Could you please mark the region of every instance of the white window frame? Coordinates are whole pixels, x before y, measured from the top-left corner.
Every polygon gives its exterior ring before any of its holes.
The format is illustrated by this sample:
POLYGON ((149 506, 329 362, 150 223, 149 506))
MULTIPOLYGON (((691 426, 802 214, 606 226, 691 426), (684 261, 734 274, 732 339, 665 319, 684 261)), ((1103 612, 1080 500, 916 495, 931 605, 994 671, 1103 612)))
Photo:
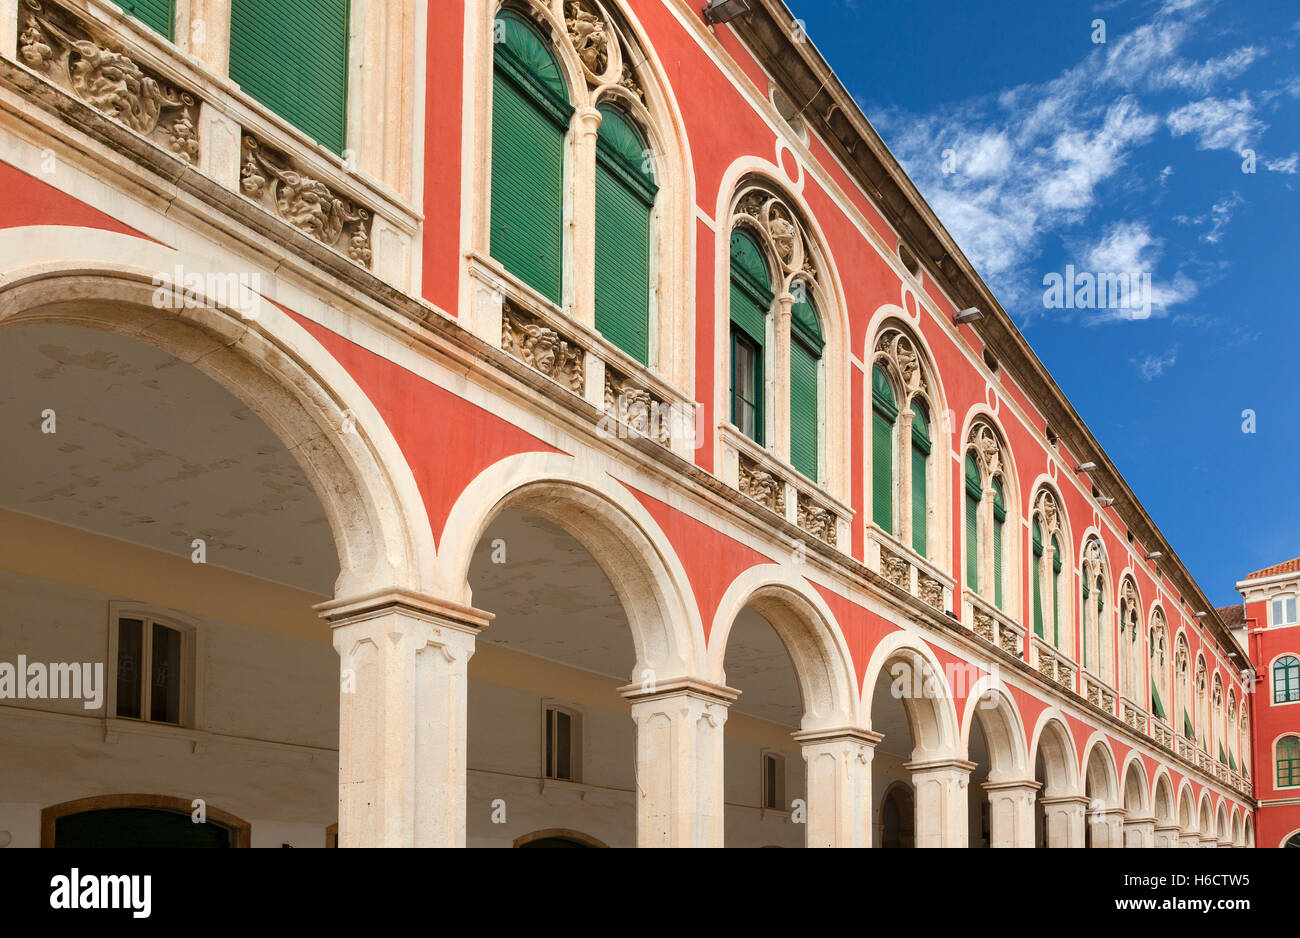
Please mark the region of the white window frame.
POLYGON ((586 724, 584 711, 567 702, 551 699, 544 699, 541 703, 540 712, 539 759, 539 776, 545 783, 582 784, 584 777, 584 737, 586 724), (552 774, 552 768, 547 759, 547 734, 552 712, 561 712, 570 717, 570 778, 559 778, 552 774))
POLYGON ((1297 598, 1294 593, 1280 594, 1271 598, 1269 602, 1269 627, 1297 625, 1297 598), (1289 602, 1291 615, 1289 621, 1281 621, 1278 615, 1279 607, 1284 611, 1289 602))
POLYGON ((775 750, 763 749, 760 753, 759 767, 760 771, 760 808, 764 810, 773 810, 789 813, 790 809, 786 800, 786 759, 785 754, 775 750), (775 791, 769 789, 767 774, 769 761, 774 761, 776 765, 775 782, 775 791), (770 800, 776 807, 769 805, 770 800), (769 795, 775 796, 769 799, 769 795))
POLYGON ((172 611, 115 601, 109 603, 107 634, 105 717, 111 720, 120 720, 131 723, 174 728, 198 728, 201 714, 198 673, 200 633, 195 620, 172 611), (151 657, 152 625, 158 624, 177 632, 181 635, 180 723, 156 721, 149 717, 149 683, 144 679, 140 718, 118 716, 118 677, 119 625, 120 619, 138 619, 144 623, 142 649, 147 676, 151 657))

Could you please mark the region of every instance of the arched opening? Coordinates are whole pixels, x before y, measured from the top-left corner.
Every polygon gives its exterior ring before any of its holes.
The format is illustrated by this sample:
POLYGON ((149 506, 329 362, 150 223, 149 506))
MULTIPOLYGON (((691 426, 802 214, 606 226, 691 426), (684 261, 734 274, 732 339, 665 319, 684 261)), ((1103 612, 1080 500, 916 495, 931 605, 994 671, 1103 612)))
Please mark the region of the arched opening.
MULTIPOLYGON (((887 792, 904 785, 912 794, 914 847, 966 846, 969 840, 967 791, 972 764, 960 757, 955 714, 945 677, 935 661, 920 648, 897 636, 878 647, 867 672, 864 697, 870 699, 869 722, 871 731, 880 736, 871 765, 873 792, 887 792)), ((873 844, 882 844, 883 829, 874 835, 873 844)))
POLYGON ((565 829, 549 829, 534 832, 517 838, 514 843, 514 848, 527 849, 576 849, 607 848, 606 844, 581 832, 565 829))
POLYGON ((967 703, 968 736, 967 759, 972 765, 968 790, 969 847, 1032 847, 1034 842, 1032 824, 1038 786, 1029 776, 1025 736, 1014 703, 1006 692, 981 681, 972 691, 967 703))
POLYGON ((1208 791, 1204 791, 1201 798, 1199 811, 1197 828, 1201 846, 1212 846, 1217 838, 1213 817, 1211 799, 1208 791))
POLYGON ((910 786, 901 782, 890 785, 882 798, 878 811, 879 845, 883 848, 911 848, 915 846, 914 828, 915 824, 915 800, 910 786))
POLYGON ((197 816, 193 802, 178 798, 153 795, 110 795, 81 799, 45 808, 41 812, 41 846, 48 848, 229 848, 250 846, 250 823, 226 812, 205 806, 201 818, 197 816))
POLYGON ((1179 823, 1175 810, 1173 791, 1168 774, 1163 773, 1157 776, 1154 797, 1154 814, 1156 821, 1156 847, 1174 847, 1178 846, 1179 823))
POLYGON ((1103 739, 1092 744, 1084 763, 1085 795, 1088 801, 1085 834, 1085 846, 1092 848, 1113 848, 1123 846, 1123 811, 1121 807, 1117 774, 1116 768, 1108 746, 1103 739))
POLYGON ((1147 780, 1139 760, 1130 760, 1124 772, 1123 805, 1125 812, 1125 824, 1123 840, 1123 847, 1146 847, 1153 846, 1151 839, 1154 833, 1149 806, 1149 792, 1147 780))
POLYGON ((1058 717, 1046 717, 1041 725, 1034 754, 1034 779, 1040 786, 1040 793, 1035 806, 1035 845, 1040 847, 1065 848, 1082 846, 1084 813, 1085 807, 1079 788, 1074 746, 1065 723, 1058 717))
POLYGON ((1219 847, 1230 843, 1231 838, 1229 817, 1226 803, 1221 802, 1218 811, 1218 815, 1216 829, 1216 835, 1219 847))
POLYGON ((757 568, 739 580, 722 602, 718 622, 731 621, 720 629, 716 625, 711 641, 711 659, 721 658, 720 683, 740 693, 727 718, 725 733, 726 842, 728 846, 831 846, 847 837, 866 840, 870 805, 853 803, 851 792, 842 791, 843 768, 853 769, 853 753, 861 751, 862 741, 842 735, 855 722, 850 667, 842 640, 834 631, 829 611, 793 582, 770 582, 767 575, 784 576, 773 569, 757 568))

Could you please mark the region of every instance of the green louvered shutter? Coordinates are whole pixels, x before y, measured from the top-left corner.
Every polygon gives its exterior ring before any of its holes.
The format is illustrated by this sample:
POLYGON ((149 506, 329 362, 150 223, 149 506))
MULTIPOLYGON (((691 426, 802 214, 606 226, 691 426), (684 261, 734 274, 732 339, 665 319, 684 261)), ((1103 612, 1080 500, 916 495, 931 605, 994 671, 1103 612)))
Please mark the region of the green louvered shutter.
POLYGON ((648 147, 637 129, 623 112, 609 105, 600 106, 603 119, 599 133, 596 171, 595 324, 603 336, 644 365, 649 363, 650 263, 650 227, 657 190, 652 167, 647 164, 648 147))
POLYGON ((174 0, 119 0, 119 4, 125 12, 134 17, 170 40, 174 39, 174 25, 175 15, 174 0))
POLYGON ((1062 569, 1061 551, 1058 539, 1053 535, 1052 544, 1054 549, 1052 586, 1053 594, 1052 598, 1053 618, 1053 643, 1055 647, 1060 648, 1060 609, 1059 605, 1060 593, 1060 580, 1062 569))
POLYGON ((1237 772, 1237 764, 1234 753, 1230 751, 1228 754, 1229 765, 1232 771, 1237 772))
POLYGON ((886 374, 879 366, 874 366, 872 374, 872 440, 873 520, 881 529, 894 534, 894 427, 898 413, 892 386, 886 374))
POLYGON ((1185 709, 1184 714, 1184 733, 1187 739, 1195 739, 1195 729, 1189 714, 1185 709))
POLYGON ((1218 749, 1218 756, 1220 763, 1227 765, 1228 761, 1222 742, 1220 741, 1218 749))
POLYGON ((754 428, 753 439, 763 445, 765 438, 763 424, 765 347, 767 319, 774 297, 771 287, 771 275, 761 249, 752 235, 740 229, 732 231, 730 247, 730 314, 732 325, 732 421, 738 426, 742 426, 736 414, 745 395, 753 393, 754 428), (742 336, 753 350, 753 388, 743 389, 738 387, 737 360, 736 350, 742 336))
POLYGON ((994 477, 993 486, 995 494, 994 503, 993 548, 994 560, 993 569, 995 604, 999 609, 1003 608, 1004 597, 1003 574, 1003 550, 1004 530, 1007 517, 1003 487, 1000 479, 994 477))
POLYGON ((819 364, 824 345, 818 314, 811 302, 795 303, 792 309, 790 355, 790 403, 791 461, 795 469, 813 481, 818 481, 819 427, 819 364))
POLYGON ((491 217, 491 253, 505 268, 555 303, 562 303, 562 218, 564 143, 572 112, 560 67, 540 33, 514 13, 506 12, 498 16, 498 34, 504 38, 495 44, 493 115, 491 217))
MULTIPOLYGON (((1091 666, 1090 655, 1090 636, 1087 616, 1091 591, 1088 582, 1085 577, 1082 581, 1082 601, 1080 605, 1080 618, 1082 650, 1082 663, 1085 668, 1091 666)), ((1153 696, 1155 692, 1153 687, 1153 696)))
POLYGON ((1033 597, 1033 612, 1034 634, 1045 639, 1041 597, 1041 560, 1044 550, 1041 540, 1041 528, 1036 520, 1032 527, 1033 547, 1032 575, 1033 597))
POLYGON ((927 557, 928 483, 928 462, 931 449, 928 421, 924 405, 918 401, 914 401, 912 406, 913 418, 911 448, 912 496, 911 515, 913 549, 923 557, 927 557))
POLYGON ((328 148, 342 154, 346 141, 346 107, 348 60, 349 0, 233 0, 231 13, 229 75, 251 96, 328 148))
POLYGON ((978 515, 981 493, 980 472, 972 454, 967 454, 965 462, 965 524, 967 561, 966 568, 966 586, 973 591, 979 590, 979 571, 980 565, 978 535, 978 515))
POLYGON ((1163 719, 1168 719, 1159 694, 1157 689, 1153 686, 1152 693, 1152 703, 1153 711, 1158 718, 1163 719))

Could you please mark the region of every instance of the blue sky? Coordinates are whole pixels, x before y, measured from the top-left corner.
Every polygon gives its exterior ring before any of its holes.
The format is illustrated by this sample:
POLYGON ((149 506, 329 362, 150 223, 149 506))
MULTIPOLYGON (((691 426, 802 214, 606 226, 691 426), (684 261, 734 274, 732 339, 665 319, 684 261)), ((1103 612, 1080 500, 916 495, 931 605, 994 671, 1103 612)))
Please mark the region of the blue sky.
POLYGON ((1296 285, 1300 255, 1300 0, 1054 0, 965 0, 790 0, 811 37, 994 291, 1212 601, 1220 606, 1241 600, 1232 585, 1248 572, 1300 554, 1300 321, 1296 285), (1080 272, 1150 274, 1150 315, 1115 308, 1061 309, 1044 305, 1045 276, 1065 273, 1068 264, 1080 272), (1254 433, 1243 432, 1246 411, 1254 411, 1254 433))

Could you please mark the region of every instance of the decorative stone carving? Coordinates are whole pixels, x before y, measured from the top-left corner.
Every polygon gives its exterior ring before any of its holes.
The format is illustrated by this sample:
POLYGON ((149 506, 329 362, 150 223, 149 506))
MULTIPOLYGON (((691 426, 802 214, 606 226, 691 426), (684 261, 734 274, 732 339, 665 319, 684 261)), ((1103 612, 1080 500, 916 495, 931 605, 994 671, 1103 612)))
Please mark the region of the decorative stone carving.
POLYGON ((831 546, 837 546, 837 517, 834 512, 819 505, 801 492, 797 504, 797 522, 799 527, 831 546))
POLYGON ((619 373, 607 366, 605 378, 605 410, 633 430, 665 446, 671 445, 671 405, 639 385, 632 379, 619 373))
POLYGON ((569 342, 557 332, 508 303, 503 307, 502 324, 502 348, 518 360, 577 394, 583 393, 585 379, 585 353, 582 348, 569 342))
POLYGON ((977 422, 971 429, 968 438, 968 445, 973 448, 984 479, 989 479, 1001 473, 1004 462, 1002 456, 999 438, 992 428, 983 422, 977 422))
POLYGON ((882 547, 881 552, 881 573, 888 581, 906 591, 910 592, 910 574, 911 566, 905 559, 882 547))
POLYGON ((569 0, 565 4, 565 20, 570 41, 579 58, 591 76, 601 76, 608 70, 610 51, 610 29, 602 15, 584 0, 569 0))
POLYGON ((1058 660, 1055 678, 1056 682, 1063 687, 1068 688, 1072 685, 1074 670, 1063 662, 1058 660))
POLYGON ((1060 510, 1055 495, 1049 490, 1043 489, 1039 494, 1034 507, 1034 518, 1039 522, 1044 544, 1049 544, 1053 536, 1060 532, 1060 510))
POLYGON ((1099 686, 1092 682, 1088 682, 1086 687, 1087 693, 1087 699, 1090 704, 1097 707, 1101 707, 1101 694, 1099 686))
POLYGON ((739 461, 739 485, 741 493, 781 515, 785 514, 785 483, 773 474, 761 469, 757 463, 742 454, 739 461))
POLYGON ((876 343, 874 360, 899 377, 905 392, 905 399, 900 409, 908 410, 914 397, 920 394, 929 395, 929 383, 921 364, 920 358, 911 339, 898 329, 889 328, 882 331, 876 343))
POLYGON ((60 8, 45 9, 39 0, 24 0, 21 23, 24 27, 18 39, 18 55, 22 62, 103 114, 143 136, 153 139, 189 165, 198 159, 197 100, 190 92, 175 87, 141 66, 123 51, 113 48, 110 37, 98 38, 87 23, 60 8))
POLYGON ((996 629, 995 620, 986 612, 976 609, 973 615, 973 631, 979 637, 990 643, 994 643, 996 629))
POLYGON ((240 186, 247 197, 271 209, 285 221, 367 268, 371 268, 373 256, 370 239, 371 213, 336 193, 324 183, 294 168, 289 158, 266 147, 249 134, 244 136, 240 186))
POLYGON ((944 611, 945 605, 943 584, 927 574, 918 571, 918 591, 922 600, 937 610, 944 611))
POLYGON ((749 230, 756 231, 769 247, 771 255, 779 261, 782 268, 782 288, 789 291, 796 280, 817 281, 816 268, 810 259, 812 254, 805 234, 796 219, 795 213, 779 198, 761 188, 753 187, 743 191, 737 200, 732 223, 741 218, 749 230))
POLYGON ((999 633, 999 643, 1003 650, 1012 655, 1018 655, 1021 651, 1017 634, 1012 630, 1008 628, 1002 628, 999 633))

